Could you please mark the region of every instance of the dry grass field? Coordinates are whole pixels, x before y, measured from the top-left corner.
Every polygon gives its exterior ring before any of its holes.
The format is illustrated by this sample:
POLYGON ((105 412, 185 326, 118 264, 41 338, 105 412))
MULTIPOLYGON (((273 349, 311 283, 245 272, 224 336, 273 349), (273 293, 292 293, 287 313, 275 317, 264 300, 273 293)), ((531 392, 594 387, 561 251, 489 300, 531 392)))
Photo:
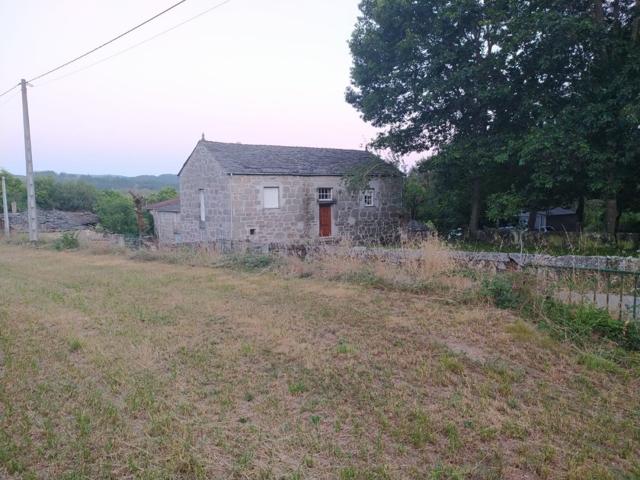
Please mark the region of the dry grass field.
POLYGON ((234 479, 640 479, 640 368, 635 360, 621 366, 598 353, 553 339, 511 311, 497 309, 476 296, 463 294, 465 279, 452 280, 456 288, 427 288, 418 293, 315 277, 307 265, 295 263, 275 273, 132 260, 125 255, 64 252, 0 244, 0 478, 101 479, 229 478, 234 479))

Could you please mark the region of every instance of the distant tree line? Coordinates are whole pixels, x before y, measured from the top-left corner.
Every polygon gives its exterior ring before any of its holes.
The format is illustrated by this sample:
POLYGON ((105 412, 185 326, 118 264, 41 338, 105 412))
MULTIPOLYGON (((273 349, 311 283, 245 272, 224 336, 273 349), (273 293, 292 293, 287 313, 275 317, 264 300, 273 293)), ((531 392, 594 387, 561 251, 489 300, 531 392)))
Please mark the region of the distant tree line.
MULTIPOLYGON (((56 176, 39 175, 34 178, 36 194, 36 201, 37 207, 45 210, 86 211, 96 213, 99 218, 100 226, 109 232, 135 235, 139 233, 133 199, 129 193, 111 189, 100 189, 84 181, 78 180, 69 180, 59 181, 56 176)), ((7 201, 10 206, 14 201, 19 211, 26 211, 27 199, 26 186, 24 180, 5 171, 0 169, 0 176, 6 177, 7 191, 7 201)), ((143 198, 149 204, 177 197, 177 192, 175 188, 166 186, 157 191, 146 193, 143 198)), ((149 232, 152 228, 152 218, 146 213, 146 222, 149 232)), ((3 201, 0 197, 0 209, 3 201)))
POLYGON ((407 200, 415 215, 427 215, 442 226, 467 225, 472 236, 482 224, 511 220, 520 211, 533 212, 559 206, 574 206, 582 223, 589 220, 588 206, 602 212, 604 231, 613 234, 640 209, 640 0, 500 0, 496 1, 468 0, 361 0, 361 14, 349 45, 353 54, 352 85, 347 91, 346 100, 361 112, 365 120, 382 129, 373 146, 399 153, 431 151, 433 155, 419 163, 408 182, 407 200))
POLYGON ((141 191, 157 191, 165 187, 169 187, 178 188, 178 178, 175 174, 149 175, 142 175, 129 177, 114 175, 96 175, 80 174, 58 173, 51 171, 41 171, 35 173, 36 178, 37 176, 53 177, 57 182, 75 182, 79 181, 93 186, 101 190, 117 190, 126 191, 130 190, 141 191))

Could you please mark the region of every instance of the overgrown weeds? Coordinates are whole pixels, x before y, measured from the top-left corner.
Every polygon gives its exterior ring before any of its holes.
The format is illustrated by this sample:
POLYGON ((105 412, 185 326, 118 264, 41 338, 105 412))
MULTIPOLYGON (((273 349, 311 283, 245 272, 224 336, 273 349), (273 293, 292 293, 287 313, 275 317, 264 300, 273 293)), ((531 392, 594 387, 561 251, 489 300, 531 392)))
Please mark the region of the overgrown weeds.
POLYGON ((265 271, 277 265, 280 260, 279 258, 273 255, 250 253, 245 253, 243 254, 233 254, 222 257, 216 265, 219 266, 247 272, 252 272, 265 271))
POLYGON ((57 239, 53 242, 53 248, 59 251, 66 250, 70 250, 79 248, 78 232, 64 232, 61 237, 57 239))
POLYGON ((608 311, 589 304, 579 305, 569 305, 553 299, 544 299, 540 305, 539 313, 536 318, 540 326, 550 332, 557 337, 571 341, 580 346, 590 345, 594 340, 601 339, 608 340, 619 346, 629 350, 640 351, 640 330, 636 322, 625 322, 612 318, 608 311))
POLYGON ((181 247, 170 249, 164 249, 152 250, 143 248, 132 251, 128 254, 130 259, 140 261, 159 261, 165 263, 180 265, 203 266, 213 266, 217 264, 223 256, 221 252, 214 247, 208 247, 204 246, 200 247, 191 246, 187 247, 181 247))
POLYGON ((472 280, 456 274, 456 264, 447 245, 436 237, 418 243, 405 244, 392 252, 358 248, 345 241, 337 245, 328 246, 313 252, 304 259, 288 257, 283 261, 281 271, 286 274, 300 278, 315 277, 341 281, 378 289, 404 291, 418 294, 431 293, 443 293, 452 290, 462 290, 471 284, 472 280))
POLYGON ((609 311, 589 303, 579 304, 567 304, 549 295, 541 295, 533 290, 534 280, 530 275, 520 272, 498 274, 482 281, 480 292, 482 296, 489 298, 497 308, 515 310, 534 321, 541 328, 560 340, 569 341, 581 347, 589 346, 595 341, 607 341, 625 349, 635 351, 640 350, 640 328, 637 322, 626 322, 612 318, 609 311))

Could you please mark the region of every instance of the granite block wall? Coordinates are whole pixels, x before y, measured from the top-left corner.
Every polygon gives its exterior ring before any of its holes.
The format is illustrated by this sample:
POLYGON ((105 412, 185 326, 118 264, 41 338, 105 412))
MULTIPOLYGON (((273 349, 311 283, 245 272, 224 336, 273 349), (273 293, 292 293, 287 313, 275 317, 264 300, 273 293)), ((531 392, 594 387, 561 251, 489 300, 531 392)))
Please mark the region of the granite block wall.
POLYGON ((180 214, 176 212, 150 211, 153 218, 154 232, 160 246, 172 245, 178 243, 180 239, 180 214))
POLYGON ((207 243, 222 240, 231 240, 231 203, 230 176, 222 170, 218 164, 209 160, 205 147, 199 144, 184 167, 180 175, 180 218, 179 239, 181 243, 207 243), (204 191, 204 197, 206 217, 204 223, 200 219, 200 190, 204 191))
POLYGON ((374 178, 370 185, 373 190, 373 206, 364 206, 364 194, 352 194, 347 191, 341 177, 329 176, 318 177, 241 175, 231 177, 232 205, 232 224, 233 240, 262 244, 280 243, 284 244, 301 243, 320 240, 318 189, 331 187, 333 199, 330 203, 332 223, 332 239, 348 238, 357 243, 371 243, 388 242, 397 239, 399 223, 402 207, 402 178, 374 178), (264 208, 264 191, 265 187, 279 187, 279 208, 264 208))

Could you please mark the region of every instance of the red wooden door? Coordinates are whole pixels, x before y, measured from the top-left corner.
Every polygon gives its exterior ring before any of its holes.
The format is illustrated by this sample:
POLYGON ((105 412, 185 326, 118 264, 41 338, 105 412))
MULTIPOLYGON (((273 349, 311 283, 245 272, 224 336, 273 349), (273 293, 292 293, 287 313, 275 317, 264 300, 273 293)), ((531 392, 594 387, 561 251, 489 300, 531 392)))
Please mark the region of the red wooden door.
POLYGON ((319 233, 321 237, 327 237, 331 236, 331 205, 319 205, 319 233))

